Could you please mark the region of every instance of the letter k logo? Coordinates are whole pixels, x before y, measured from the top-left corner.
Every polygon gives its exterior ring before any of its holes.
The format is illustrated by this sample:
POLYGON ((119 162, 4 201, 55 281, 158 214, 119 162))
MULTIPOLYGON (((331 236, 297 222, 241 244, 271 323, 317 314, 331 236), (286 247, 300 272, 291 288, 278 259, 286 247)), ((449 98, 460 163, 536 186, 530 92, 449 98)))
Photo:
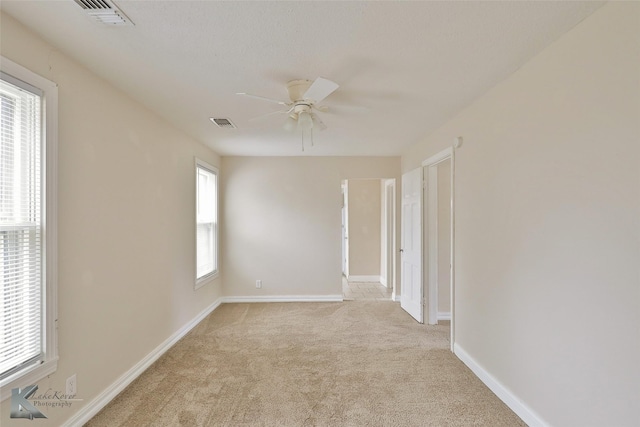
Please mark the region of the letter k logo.
POLYGON ((38 387, 37 385, 32 385, 23 389, 17 388, 12 389, 11 407, 10 418, 27 418, 32 420, 35 418, 48 418, 30 403, 27 399, 34 394, 38 387))

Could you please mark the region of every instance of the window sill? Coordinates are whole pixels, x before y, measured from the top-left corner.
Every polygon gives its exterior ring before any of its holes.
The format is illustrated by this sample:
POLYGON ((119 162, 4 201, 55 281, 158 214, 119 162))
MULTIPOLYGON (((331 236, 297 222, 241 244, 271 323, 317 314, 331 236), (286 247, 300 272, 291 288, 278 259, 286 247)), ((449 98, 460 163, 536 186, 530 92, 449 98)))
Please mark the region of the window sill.
POLYGON ((194 287, 194 290, 197 290, 215 279, 219 278, 219 271, 216 271, 212 273, 201 278, 196 280, 194 287))
POLYGON ((0 392, 0 402, 10 397, 14 388, 23 388, 30 385, 36 385, 36 383, 57 370, 57 358, 29 367, 19 372, 18 372, 2 381, 0 392))

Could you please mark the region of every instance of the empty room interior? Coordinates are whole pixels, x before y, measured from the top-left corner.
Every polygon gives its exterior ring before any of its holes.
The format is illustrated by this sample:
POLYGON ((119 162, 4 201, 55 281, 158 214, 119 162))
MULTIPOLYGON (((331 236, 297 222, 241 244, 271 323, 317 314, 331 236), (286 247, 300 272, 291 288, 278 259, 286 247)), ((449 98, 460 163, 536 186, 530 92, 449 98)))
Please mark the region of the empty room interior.
POLYGON ((9 426, 261 425, 266 426, 639 426, 640 420, 640 2, 571 1, 475 2, 277 2, 84 0, 0 1, 0 136, 0 425, 9 426))

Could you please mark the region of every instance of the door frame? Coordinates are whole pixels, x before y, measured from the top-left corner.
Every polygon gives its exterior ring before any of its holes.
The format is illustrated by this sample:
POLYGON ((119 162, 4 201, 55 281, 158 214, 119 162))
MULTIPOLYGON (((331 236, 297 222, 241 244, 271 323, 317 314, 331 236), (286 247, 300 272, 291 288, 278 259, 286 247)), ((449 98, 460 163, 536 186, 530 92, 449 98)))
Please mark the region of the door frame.
POLYGON ((386 253, 384 254, 386 266, 385 270, 386 274, 385 280, 387 288, 391 288, 392 292, 392 300, 396 300, 396 240, 396 179, 383 179, 384 196, 384 212, 385 244, 386 253))
POLYGON ((455 333, 455 245, 455 216, 454 205, 455 201, 454 192, 455 185, 454 181, 455 175, 455 152, 452 146, 442 151, 430 157, 422 162, 423 174, 426 181, 425 190, 427 194, 424 198, 425 207, 424 211, 426 216, 425 226, 427 244, 425 245, 426 259, 428 275, 426 282, 428 301, 428 323, 434 325, 438 323, 437 317, 438 309, 438 237, 437 232, 438 228, 437 217, 438 209, 437 186, 437 166, 448 159, 451 163, 450 190, 450 272, 450 311, 451 315, 450 332, 450 347, 453 352, 455 333))
POLYGON ((343 249, 342 258, 342 270, 343 274, 347 279, 349 276, 349 243, 348 238, 349 230, 348 225, 349 221, 348 208, 348 180, 344 179, 346 180, 342 180, 341 186, 342 192, 342 222, 343 220, 342 229, 342 251, 343 249))

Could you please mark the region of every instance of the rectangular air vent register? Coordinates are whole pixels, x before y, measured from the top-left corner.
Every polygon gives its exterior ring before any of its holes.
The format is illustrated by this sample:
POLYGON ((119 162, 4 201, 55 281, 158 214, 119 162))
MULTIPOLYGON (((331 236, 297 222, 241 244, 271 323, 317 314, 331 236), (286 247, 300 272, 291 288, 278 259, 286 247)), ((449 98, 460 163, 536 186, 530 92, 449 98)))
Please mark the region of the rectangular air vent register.
POLYGON ((74 0, 90 17, 99 22, 106 25, 117 26, 130 26, 134 25, 132 21, 112 2, 105 0, 74 0))
POLYGON ((235 124, 229 119, 227 118, 217 118, 211 117, 210 120, 219 127, 221 128, 234 129, 236 128, 235 124))

